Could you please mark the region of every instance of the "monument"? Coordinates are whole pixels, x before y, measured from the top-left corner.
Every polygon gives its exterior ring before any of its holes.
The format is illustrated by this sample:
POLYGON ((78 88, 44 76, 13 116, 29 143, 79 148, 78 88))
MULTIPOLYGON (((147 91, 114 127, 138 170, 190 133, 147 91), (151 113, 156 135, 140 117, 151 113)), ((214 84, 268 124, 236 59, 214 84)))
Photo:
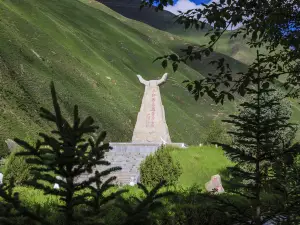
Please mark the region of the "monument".
MULTIPOLYGON (((185 147, 184 143, 172 143, 170 137, 167 124, 166 125, 165 113, 161 98, 159 87, 167 81, 167 74, 165 73, 160 80, 152 80, 146 81, 139 75, 137 75, 138 79, 145 87, 144 94, 134 130, 131 142, 119 143, 121 142, 111 142, 110 145, 113 149, 106 153, 105 157, 111 164, 111 166, 118 166, 123 167, 121 171, 114 172, 109 176, 116 175, 118 184, 126 184, 133 185, 139 182, 139 165, 148 155, 154 152, 163 145, 174 145, 180 147, 185 147)), ((107 168, 96 167, 100 171, 107 168)))
POLYGON ((165 113, 161 98, 159 86, 166 82, 167 78, 167 74, 166 72, 160 80, 153 80, 147 81, 143 79, 139 74, 137 76, 140 82, 145 85, 145 89, 140 110, 138 114, 136 124, 134 130, 132 139, 132 143, 157 143, 170 144, 171 140, 165 118, 165 113))

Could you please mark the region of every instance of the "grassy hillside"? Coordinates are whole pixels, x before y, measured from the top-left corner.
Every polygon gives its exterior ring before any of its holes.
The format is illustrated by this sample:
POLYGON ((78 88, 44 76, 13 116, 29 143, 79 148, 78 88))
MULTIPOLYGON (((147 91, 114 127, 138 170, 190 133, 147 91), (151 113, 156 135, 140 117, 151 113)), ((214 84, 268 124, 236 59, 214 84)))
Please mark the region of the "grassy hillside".
MULTIPOLYGON (((201 45, 210 41, 209 37, 205 36, 206 32, 210 26, 208 24, 205 29, 201 30, 197 30, 193 28, 185 30, 183 25, 175 23, 176 19, 174 14, 167 11, 163 11, 155 12, 154 8, 143 8, 142 11, 139 10, 140 2, 139 0, 96 0, 106 5, 115 11, 128 18, 140 21, 158 29, 174 34, 179 36, 185 40, 194 44, 201 45)), ((247 41, 240 37, 234 39, 230 39, 230 35, 232 34, 232 31, 227 31, 221 38, 216 45, 215 48, 216 51, 240 61, 246 64, 251 64, 256 54, 256 49, 250 49, 246 44, 247 41)))
MULTIPOLYGON (((49 83, 54 80, 64 112, 70 119, 73 105, 77 103, 83 116, 91 115, 100 126, 100 128, 108 131, 108 140, 115 141, 130 141, 136 118, 140 106, 144 88, 138 81, 135 74, 140 74, 147 79, 155 79, 159 77, 165 72, 159 64, 152 64, 153 59, 162 54, 170 53, 169 43, 182 43, 181 39, 166 33, 152 28, 142 23, 127 19, 114 12, 100 3, 84 0, 80 1, 58 0, 34 0, 22 1, 2 0, 0 4, 0 101, 1 105, 0 124, 0 140, 2 147, 6 138, 32 136, 42 130, 49 131, 49 126, 42 121, 38 115, 40 106, 52 109, 50 98, 49 83)), ((201 99, 197 104, 181 84, 184 79, 195 79, 202 75, 187 66, 182 66, 175 76, 170 70, 170 79, 161 89, 168 123, 172 140, 190 143, 198 143, 199 136, 205 131, 205 125, 220 112, 228 113, 228 107, 214 106, 209 99, 201 99)))
MULTIPOLYGON (((210 41, 209 37, 205 36, 206 31, 210 28, 209 24, 205 29, 201 30, 197 30, 194 28, 192 28, 185 30, 183 25, 175 23, 176 19, 174 14, 167 11, 163 11, 155 12, 154 8, 143 8, 142 11, 139 10, 140 2, 139 0, 96 0, 106 5, 115 11, 128 18, 140 21, 158 29, 177 35, 189 42, 194 44, 201 45, 209 42, 210 41)), ((215 51, 231 57, 243 63, 248 64, 252 63, 256 55, 256 50, 252 49, 247 46, 247 41, 241 37, 230 39, 230 37, 233 32, 228 30, 223 35, 215 46, 215 51)))
MULTIPOLYGON (((174 22, 176 19, 174 14, 168 11, 162 11, 156 12, 154 7, 148 8, 150 7, 144 7, 141 11, 140 8, 141 0, 95 0, 107 6, 116 12, 128 18, 138 21, 142 22, 160 30, 168 32, 174 34, 179 35, 183 33, 183 26, 174 22)), ((188 30, 184 33, 187 35, 193 35, 198 32, 196 32, 193 30, 188 30)), ((199 31, 202 32, 204 31, 199 31)))
MULTIPOLYGON (((243 39, 240 35, 236 38, 231 38, 233 31, 226 31, 218 41, 214 47, 214 51, 221 53, 241 62, 247 65, 249 65, 255 60, 256 54, 256 49, 252 48, 250 48, 247 44, 248 39, 243 39)), ((194 28, 190 29, 188 33, 183 31, 179 34, 178 35, 180 36, 191 43, 198 45, 200 45, 207 44, 210 40, 209 36, 205 36, 194 28)), ((266 50, 262 48, 261 50, 262 54, 266 52, 266 50)))
MULTIPOLYGON (((49 87, 50 81, 54 81, 56 86, 63 111, 67 117, 71 118, 73 105, 78 104, 82 116, 92 115, 101 129, 108 132, 108 141, 130 141, 142 98, 144 87, 138 81, 135 75, 140 74, 146 79, 158 79, 164 72, 169 72, 169 80, 161 89, 168 124, 172 141, 190 144, 199 144, 199 139, 206 131, 207 126, 215 117, 223 117, 234 111, 236 102, 216 106, 209 98, 202 98, 196 103, 181 82, 187 79, 193 80, 206 75, 212 68, 202 63, 180 66, 179 71, 174 74, 170 69, 164 71, 159 63, 151 63, 156 57, 176 51, 188 41, 180 37, 153 28, 143 23, 128 19, 95 1, 85 0, 32 0, 24 1, 2 0, 0 4, 0 136, 0 151, 5 147, 4 140, 8 138, 35 136, 41 131, 49 131, 50 127, 39 118, 39 108, 42 106, 52 110, 49 87)), ((236 69, 236 65, 246 67, 241 63, 229 57, 236 69)), ((212 57, 220 58, 222 54, 216 53, 212 57)), ((298 107, 294 107, 295 111, 299 111, 298 107)))

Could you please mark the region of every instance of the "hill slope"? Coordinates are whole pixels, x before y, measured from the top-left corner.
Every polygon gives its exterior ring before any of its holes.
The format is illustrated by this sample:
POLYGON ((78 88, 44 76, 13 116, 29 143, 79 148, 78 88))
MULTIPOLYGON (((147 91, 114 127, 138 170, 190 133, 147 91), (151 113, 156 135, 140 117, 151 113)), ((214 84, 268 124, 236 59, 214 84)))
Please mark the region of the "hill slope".
POLYGON ((202 33, 205 31, 200 31, 198 32, 194 30, 190 30, 184 31, 182 25, 175 23, 176 18, 174 14, 168 11, 162 11, 156 12, 154 7, 148 8, 150 7, 145 7, 141 10, 139 9, 141 1, 139 0, 95 0, 107 6, 116 12, 126 17, 127 18, 142 22, 162 31, 166 31, 173 34, 180 35, 184 33, 186 35, 194 35, 198 33, 202 33))
MULTIPOLYGON (((2 147, 6 138, 32 136, 42 130, 46 131, 51 128, 41 120, 38 115, 41 106, 52 110, 49 87, 50 81, 54 80, 64 112, 71 119, 73 105, 78 104, 82 116, 91 115, 101 127, 109 133, 108 140, 115 141, 130 141, 136 118, 140 106, 144 88, 138 81, 135 74, 140 74, 146 79, 155 79, 159 77, 165 72, 159 64, 152 64, 153 59, 160 55, 172 52, 167 43, 182 43, 181 39, 167 33, 157 30, 139 22, 124 18, 103 5, 96 2, 60 0, 37 0, 19 1, 5 0, 0 2, 0 100, 1 105, 0 124, 0 140, 2 147)), ((172 140, 189 143, 198 143, 199 136, 205 131, 205 125, 217 114, 222 111, 233 111, 231 106, 214 106, 210 100, 204 98, 197 104, 181 84, 184 79, 195 79, 202 75, 187 66, 182 66, 175 77, 170 70, 170 79, 161 89, 168 124, 172 140)))
MULTIPOLYGON (((175 142, 184 142, 188 144, 199 144, 199 139, 206 131, 206 127, 214 117, 223 117, 233 112, 236 102, 216 106, 209 98, 201 98, 197 103, 182 85, 182 81, 188 79, 193 80, 206 75, 210 69, 205 64, 181 65, 179 71, 173 74, 171 70, 164 71, 159 63, 151 63, 158 56, 168 54, 184 45, 186 41, 182 38, 153 28, 143 23, 128 19, 113 11, 102 4, 87 0, 32 0, 24 1, 2 0, 0 4, 0 133, 0 152, 5 146, 4 140, 8 138, 35 136, 41 131, 47 132, 51 127, 39 118, 39 108, 43 107, 52 110, 49 87, 50 81, 54 81, 64 114, 71 120, 73 107, 77 103, 82 116, 91 115, 102 130, 106 130, 108 134, 107 141, 131 141, 132 133, 143 95, 144 87, 139 82, 136 75, 140 74, 146 79, 156 79, 161 77, 163 73, 169 72, 169 81, 161 87, 161 91, 171 138, 175 142)), ((234 65, 246 66, 229 57, 234 65)), ((217 53, 213 56, 219 58, 221 54, 217 53)))
MULTIPOLYGON (((144 8, 140 11, 139 9, 140 5, 140 0, 95 0, 102 3, 109 7, 115 11, 128 18, 143 22, 153 27, 179 36, 191 43, 198 45, 202 45, 210 41, 209 37, 205 36, 206 31, 210 28, 209 24, 204 30, 197 30, 194 28, 192 28, 185 30, 183 25, 175 23, 176 18, 174 14, 167 11, 163 11, 155 12, 154 8, 144 8)), ((240 37, 232 39, 229 38, 233 31, 227 31, 219 40, 215 47, 215 51, 219 52, 242 62, 248 64, 252 63, 256 55, 256 50, 252 49, 247 46, 247 41, 240 37)))

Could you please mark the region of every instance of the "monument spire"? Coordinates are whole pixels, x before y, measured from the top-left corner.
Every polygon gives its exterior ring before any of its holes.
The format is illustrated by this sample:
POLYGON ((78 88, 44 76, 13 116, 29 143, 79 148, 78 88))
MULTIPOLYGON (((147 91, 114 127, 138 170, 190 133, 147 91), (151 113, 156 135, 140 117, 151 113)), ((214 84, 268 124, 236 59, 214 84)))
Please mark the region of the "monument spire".
POLYGON ((159 86, 166 82, 168 74, 166 72, 161 79, 157 80, 153 80, 147 81, 143 79, 139 74, 137 76, 140 82, 145 85, 145 89, 140 110, 138 114, 136 123, 133 134, 132 141, 134 143, 161 143, 165 144, 167 143, 171 143, 171 141, 168 129, 165 118, 165 113, 164 108, 162 104, 159 86))

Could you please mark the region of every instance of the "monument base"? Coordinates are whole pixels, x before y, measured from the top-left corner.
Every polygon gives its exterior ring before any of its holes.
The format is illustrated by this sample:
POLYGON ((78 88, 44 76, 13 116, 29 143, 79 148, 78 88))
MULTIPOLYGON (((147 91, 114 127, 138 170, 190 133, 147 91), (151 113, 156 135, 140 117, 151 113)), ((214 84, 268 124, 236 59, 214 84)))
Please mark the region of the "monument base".
MULTIPOLYGON (((159 149, 163 145, 160 143, 133 143, 111 142, 110 145, 113 149, 106 153, 105 158, 107 160, 112 164, 108 167, 103 167, 101 166, 97 167, 98 171, 101 171, 110 167, 117 166, 122 167, 122 170, 111 173, 110 176, 117 176, 117 183, 120 185, 126 185, 133 181, 134 183, 139 182, 139 167, 142 161, 149 155, 159 149)), ((185 147, 184 143, 170 143, 165 146, 175 146, 181 148, 185 147)))

